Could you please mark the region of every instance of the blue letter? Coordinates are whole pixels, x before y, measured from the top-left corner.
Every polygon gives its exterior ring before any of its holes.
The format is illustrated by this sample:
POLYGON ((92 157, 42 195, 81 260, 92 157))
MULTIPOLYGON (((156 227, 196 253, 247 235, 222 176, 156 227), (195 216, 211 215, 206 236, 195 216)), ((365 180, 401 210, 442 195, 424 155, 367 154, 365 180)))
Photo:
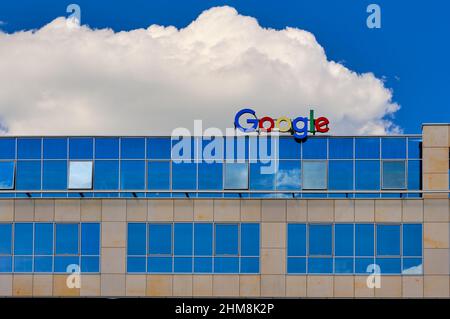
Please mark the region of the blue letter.
POLYGON ((250 109, 242 109, 236 114, 235 119, 235 124, 234 122, 235 127, 239 129, 244 132, 254 132, 257 128, 258 124, 258 120, 256 119, 256 114, 254 110, 250 109), (244 115, 245 114, 250 114, 254 116, 255 116, 255 119, 247 119, 247 123, 250 124, 252 124, 252 126, 248 128, 244 128, 240 125, 239 120, 242 115, 244 115))
POLYGON ((308 128, 308 118, 304 117, 299 117, 295 119, 294 119, 292 124, 294 132, 294 136, 299 139, 303 139, 307 136, 308 128), (303 123, 303 127, 300 128, 297 126, 298 122, 302 122, 303 123), (296 134, 298 133, 303 133, 301 134, 296 134))

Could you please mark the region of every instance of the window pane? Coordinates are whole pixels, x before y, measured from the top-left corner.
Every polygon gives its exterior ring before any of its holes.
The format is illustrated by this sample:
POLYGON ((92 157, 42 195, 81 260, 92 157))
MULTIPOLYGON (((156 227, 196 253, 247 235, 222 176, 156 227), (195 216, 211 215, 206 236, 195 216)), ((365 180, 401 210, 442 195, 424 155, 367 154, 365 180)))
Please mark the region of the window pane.
POLYGON ((309 255, 313 256, 316 255, 321 255, 323 256, 332 254, 332 225, 317 225, 309 225, 309 255))
POLYGON ((408 190, 420 190, 421 188, 421 180, 422 176, 421 167, 421 161, 419 160, 408 160, 408 190))
POLYGON ((291 258, 288 258, 287 272, 290 273, 295 273, 302 274, 306 273, 306 258, 300 258, 294 257, 296 258, 289 257, 291 258))
POLYGON ((401 272, 401 259, 399 258, 376 258, 376 263, 380 268, 381 274, 400 274, 401 272))
POLYGON ((67 187, 67 160, 53 160, 51 161, 43 161, 43 190, 65 190, 67 187))
POLYGON ((96 138, 95 141, 95 155, 96 159, 118 159, 119 157, 119 139, 117 138, 96 138))
POLYGON ((39 190, 41 187, 41 161, 17 161, 17 171, 16 188, 19 190, 39 190))
MULTIPOLYGON (((374 265, 375 262, 373 258, 356 258, 355 261, 355 273, 360 274, 365 274, 369 273, 368 268, 369 266, 374 265)), ((369 271, 372 273, 373 273, 373 271, 369 271)))
POLYGON ((335 256, 353 256, 354 237, 353 228, 354 228, 353 224, 335 224, 335 256))
POLYGON ((355 256, 374 256, 374 224, 355 224, 355 256))
POLYGON ((65 273, 69 272, 75 268, 71 265, 75 265, 79 267, 80 263, 79 256, 58 256, 54 258, 54 263, 55 263, 54 267, 54 271, 60 273, 65 273))
POLYGON ((84 273, 95 273, 99 272, 99 257, 97 256, 82 256, 81 259, 81 272, 84 273))
POLYGON ((379 159, 380 157, 380 139, 378 138, 355 138, 355 155, 356 159, 379 159))
POLYGON ((53 257, 51 256, 46 256, 44 257, 40 256, 36 256, 38 257, 34 257, 34 272, 47 273, 52 272, 53 270, 53 257))
POLYGON ((88 161, 71 161, 69 164, 69 189, 92 189, 92 162, 88 161))
POLYGON ((13 161, 7 162, 0 162, 0 189, 13 189, 14 187, 14 163, 13 161))
POLYGON ((183 137, 179 138, 174 136, 171 140, 172 145, 171 150, 171 156, 172 160, 182 161, 183 160, 191 160, 195 158, 194 155, 196 154, 195 143, 195 139, 191 137, 183 137))
POLYGON ((180 255, 191 256, 193 251, 192 252, 193 240, 193 223, 176 223, 174 226, 174 255, 180 255))
POLYGON ((223 187, 222 181, 223 179, 223 163, 207 163, 203 162, 198 164, 198 188, 202 190, 221 190, 223 187))
POLYGON ((353 267, 354 258, 335 258, 335 273, 352 273, 354 272, 353 267))
POLYGON ((308 261, 308 273, 315 274, 329 274, 333 272, 333 259, 331 258, 309 258, 308 261))
POLYGON ((145 157, 145 139, 143 138, 122 138, 121 141, 121 158, 124 159, 144 159, 145 157))
POLYGON ((303 143, 303 159, 326 159, 327 157, 327 139, 325 138, 309 138, 304 142, 303 143))
POLYGON ((172 254, 172 224, 149 224, 149 254, 172 254))
POLYGON ((18 159, 40 159, 41 157, 41 139, 39 138, 19 138, 17 141, 18 155, 18 159))
POLYGON ((33 249, 33 223, 16 223, 14 227, 14 255, 32 255, 33 249))
POLYGON ((30 256, 15 256, 14 259, 14 271, 17 272, 32 272, 32 257, 30 256))
POLYGON ((131 160, 127 160, 125 161, 121 161, 120 182, 122 190, 141 190, 145 189, 145 161, 131 160))
POLYGON ((56 224, 56 254, 78 254, 79 250, 78 248, 79 232, 79 224, 56 224))
POLYGON ((176 163, 172 162, 172 188, 179 190, 196 190, 197 165, 194 163, 176 163))
POLYGON ((383 161, 383 189, 404 189, 406 186, 406 184, 405 161, 383 161))
POLYGON ((212 256, 213 230, 212 224, 208 223, 195 223, 194 226, 194 254, 198 256, 212 256))
POLYGON ((215 255, 238 255, 238 225, 234 224, 216 224, 215 233, 215 255))
POLYGON ((12 272, 12 257, 10 256, 1 256, 0 254, 0 273, 3 273, 12 272))
POLYGON ((330 160, 329 163, 329 174, 328 181, 330 190, 353 190, 353 161, 342 160, 338 161, 330 160))
POLYGON ((44 159, 67 159, 67 139, 65 138, 44 138, 43 141, 43 155, 44 159))
POLYGON ((276 165, 274 160, 272 160, 268 163, 263 163, 258 161, 257 163, 250 163, 250 189, 257 190, 275 190, 275 180, 276 174, 275 165, 276 165))
POLYGON ((288 224, 288 256, 306 256, 306 224, 288 224))
POLYGON ((301 178, 300 165, 300 161, 289 161, 283 160, 278 163, 279 165, 276 180, 276 184, 277 190, 299 190, 301 187, 301 178))
POLYGON ((234 189, 239 190, 239 189, 244 190, 248 189, 248 163, 225 163, 225 189, 230 189, 230 190, 234 189))
POLYGON ((259 256, 259 243, 260 239, 259 228, 259 224, 241 224, 241 256, 259 256))
POLYGON ((172 257, 149 257, 148 259, 148 263, 147 268, 148 266, 148 272, 153 273, 167 273, 172 272, 172 257))
POLYGON ((381 139, 382 147, 382 158, 385 159, 402 159, 406 158, 406 138, 390 138, 386 137, 381 139))
POLYGON ((245 257, 241 258, 241 267, 240 272, 243 273, 259 273, 259 258, 257 257, 245 257))
POLYGON ((280 160, 281 159, 301 159, 301 142, 292 137, 280 137, 279 140, 279 151, 278 151, 280 160))
POLYGON ((212 258, 204 257, 196 257, 198 258, 194 258, 194 272, 197 273, 212 273, 212 258))
POLYGON ((377 225, 377 256, 396 256, 400 255, 400 225, 377 225))
POLYGON ((403 256, 422 256, 422 224, 403 224, 403 256))
POLYGON ((54 238, 53 229, 53 224, 49 223, 35 223, 35 242, 34 251, 35 255, 53 255, 53 236, 54 238))
POLYGON ((419 159, 421 158, 422 146, 422 139, 420 138, 408 138, 408 158, 411 159, 419 159))
POLYGON ((93 139, 91 138, 70 138, 69 141, 69 153, 70 159, 92 159, 93 157, 93 139))
POLYGON ((81 254, 86 255, 100 255, 100 223, 82 223, 81 226, 81 254))
POLYGON ((0 159, 15 159, 16 147, 16 140, 13 138, 0 138, 0 159))
MULTIPOLYGON (((128 228, 127 255, 146 255, 146 227, 147 227, 145 223, 129 223, 128 228)), ((144 264, 145 266, 145 261, 144 264)))
POLYGON ((355 171, 356 177, 355 186, 356 190, 380 190, 380 161, 365 160, 367 161, 356 161, 355 166, 355 171))
POLYGON ((7 255, 12 253, 12 225, 10 224, 0 224, 0 255, 7 255))
POLYGON ((153 190, 170 190, 170 161, 148 161, 148 189, 153 190))
POLYGON ((327 161, 303 161, 303 189, 318 190, 322 190, 327 188, 327 161))
POLYGON ((353 138, 330 138, 329 141, 329 158, 332 159, 353 159, 353 138))
POLYGON ((169 138, 148 138, 147 141, 147 158, 150 159, 170 159, 171 157, 171 139, 169 138))
POLYGON ((238 273, 239 271, 239 260, 238 258, 228 257, 216 257, 214 260, 214 272, 217 273, 238 273))
POLYGON ((145 257, 128 257, 127 260, 127 272, 132 273, 142 273, 146 272, 146 265, 147 261, 145 257))
POLYGON ((245 136, 241 137, 226 137, 225 140, 225 158, 229 160, 237 160, 237 159, 241 160, 248 159, 249 157, 249 138, 248 136, 245 136))
POLYGON ((94 178, 94 188, 100 190, 119 190, 119 161, 115 160, 96 160, 94 169, 95 173, 94 178))
POLYGON ((419 275, 423 273, 423 269, 422 262, 423 264, 422 258, 403 258, 403 268, 402 273, 405 274, 419 274, 419 275))
POLYGON ((175 257, 174 260, 174 272, 179 273, 191 273, 192 271, 192 257, 175 257))

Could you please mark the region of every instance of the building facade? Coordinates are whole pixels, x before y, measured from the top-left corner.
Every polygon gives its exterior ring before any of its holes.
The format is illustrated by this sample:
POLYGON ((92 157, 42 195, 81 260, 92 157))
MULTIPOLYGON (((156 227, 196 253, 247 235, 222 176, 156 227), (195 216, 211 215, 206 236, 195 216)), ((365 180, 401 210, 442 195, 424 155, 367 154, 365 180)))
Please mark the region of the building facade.
POLYGON ((266 159, 257 138, 239 138, 219 143, 223 151, 203 152, 212 141, 202 138, 184 138, 186 148, 174 155, 176 141, 161 137, 0 137, 0 296, 106 296, 195 297, 315 297, 337 298, 430 297, 450 298, 449 243, 449 170, 450 124, 429 124, 423 126, 421 135, 373 137, 311 137, 301 143, 289 136, 271 140, 264 147, 277 156, 266 159), (236 140, 242 141, 243 149, 237 146, 236 140))

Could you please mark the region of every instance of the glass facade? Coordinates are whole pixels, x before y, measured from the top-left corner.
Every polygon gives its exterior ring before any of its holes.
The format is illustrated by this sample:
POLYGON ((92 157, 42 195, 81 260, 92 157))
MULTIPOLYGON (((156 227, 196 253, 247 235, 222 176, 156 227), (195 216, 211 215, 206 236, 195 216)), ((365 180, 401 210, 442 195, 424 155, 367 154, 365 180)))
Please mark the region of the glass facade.
POLYGON ((421 197, 419 193, 410 192, 421 190, 421 136, 381 137, 311 137, 301 142, 287 136, 283 137, 197 138, 172 139, 168 137, 86 137, 0 138, 0 196, 5 197, 213 197, 287 197, 306 198, 317 197, 340 198, 421 197))
POLYGON ((381 274, 402 274, 406 275, 421 274, 423 261, 422 224, 366 224, 362 223, 322 224, 291 224, 287 225, 288 229, 287 238, 287 274, 366 274, 372 272, 368 266, 379 265, 381 274))

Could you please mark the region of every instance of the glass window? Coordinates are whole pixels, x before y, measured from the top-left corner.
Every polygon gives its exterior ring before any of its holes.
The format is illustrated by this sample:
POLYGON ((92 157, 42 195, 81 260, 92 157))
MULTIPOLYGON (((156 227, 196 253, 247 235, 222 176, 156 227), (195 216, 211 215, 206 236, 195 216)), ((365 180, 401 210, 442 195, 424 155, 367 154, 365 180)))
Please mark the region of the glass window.
POLYGON ((353 190, 353 161, 347 160, 329 160, 329 167, 328 186, 330 190, 353 190))
POLYGON ((402 241, 403 245, 403 256, 411 256, 415 257, 422 256, 422 224, 403 224, 403 237, 402 241))
POLYGON ((401 270, 401 259, 399 258, 376 258, 376 263, 380 268, 381 275, 382 274, 400 274, 401 270))
POLYGON ((406 138, 391 138, 387 137, 381 139, 382 147, 382 158, 385 159, 405 159, 406 157, 406 138))
POLYGON ((354 273, 354 269, 353 265, 354 259, 352 258, 347 258, 337 257, 339 258, 335 258, 335 273, 345 273, 349 274, 350 273, 354 273))
POLYGON ((248 189, 248 163, 225 163, 225 189, 234 190, 232 189, 240 190, 244 190, 248 189))
POLYGON ((100 223, 81 223, 81 255, 100 255, 100 223))
MULTIPOLYGON (((128 228, 127 255, 146 255, 146 223, 128 223, 128 228)), ((145 265, 144 268, 145 271, 145 265)))
POLYGON ((327 188, 327 161, 303 161, 303 189, 319 190, 327 188))
POLYGON ((69 166, 69 184, 68 189, 92 189, 92 180, 93 174, 92 166, 93 166, 91 161, 70 161, 69 166))
POLYGON ((197 143, 203 147, 199 151, 199 158, 205 160, 210 163, 213 161, 220 161, 224 159, 224 138, 216 136, 204 136, 203 138, 199 138, 197 143))
POLYGON ((288 256, 306 256, 306 224, 288 224, 288 256))
POLYGON ((2 161, 4 162, 0 162, 0 189, 13 189, 14 187, 14 166, 15 166, 13 161, 2 161))
POLYGON ((172 254, 172 224, 149 224, 149 254, 153 254, 157 255, 168 254, 168 255, 172 254))
POLYGON ((408 158, 411 159, 419 159, 423 156, 421 156, 422 150, 422 139, 417 137, 418 138, 408 138, 408 158))
POLYGON ((380 157, 380 138, 355 138, 355 155, 356 159, 379 159, 380 157))
POLYGON ((405 161, 383 161, 383 189, 402 189, 406 188, 406 174, 405 161))
POLYGON ((178 163, 172 162, 172 188, 178 190, 195 190, 197 185, 196 186, 197 172, 197 167, 196 163, 186 163, 184 162, 178 163))
POLYGON ((172 257, 149 257, 148 260, 147 269, 148 267, 148 272, 153 273, 167 273, 172 272, 172 257))
POLYGON ((380 161, 376 160, 370 160, 358 161, 358 159, 355 163, 355 176, 356 174, 355 188, 358 190, 380 190, 380 161))
POLYGON ((171 157, 171 139, 169 138, 148 138, 147 141, 147 158, 150 159, 170 159, 171 157))
POLYGON ((52 223, 35 223, 35 232, 34 255, 53 255, 53 237, 54 239, 53 227, 54 227, 52 223))
POLYGON ((148 175, 147 173, 148 178, 147 185, 148 185, 148 189, 153 190, 170 190, 170 161, 148 161, 148 175))
POLYGON ((74 160, 73 159, 77 160, 82 159, 92 159, 93 157, 93 140, 92 138, 88 138, 82 137, 84 138, 70 138, 69 141, 69 153, 70 159, 74 160))
POLYGON ((305 141, 303 143, 303 159, 326 159, 327 157, 327 139, 325 138, 316 138, 312 137, 314 138, 309 138, 305 141))
POLYGON ((225 257, 216 257, 214 260, 214 272, 219 273, 238 273, 239 271, 239 258, 225 257))
POLYGON ((48 273, 53 271, 53 256, 35 256, 34 259, 34 272, 41 273, 48 273))
POLYGON ((377 225, 377 256, 400 256, 400 225, 377 225))
POLYGON ((16 142, 15 138, 0 138, 0 159, 15 159, 16 147, 16 142))
POLYGON ((171 138, 171 140, 172 145, 171 150, 171 156, 172 160, 183 161, 187 161, 191 160, 195 158, 194 156, 196 153, 195 143, 195 139, 191 137, 175 137, 171 138))
POLYGON ((119 139, 117 138, 96 138, 95 141, 95 155, 96 159, 118 159, 119 157, 119 139))
POLYGON ((33 223, 16 223, 14 229, 14 255, 32 255, 33 251, 33 223))
POLYGON ((332 159, 353 159, 353 138, 330 138, 329 141, 329 158, 332 159))
POLYGON ((245 136, 241 137, 226 137, 225 140, 225 158, 230 161, 231 160, 244 160, 249 158, 249 138, 248 136, 245 136))
POLYGON ((355 256, 374 256, 374 224, 355 224, 355 256))
POLYGON ((41 157, 41 139, 39 138, 19 138, 17 141, 18 155, 18 159, 40 159, 41 157))
POLYGON ((145 139, 143 138, 121 138, 121 158, 124 159, 144 159, 145 157, 145 139))
POLYGON ((56 224, 56 254, 61 255, 68 255, 70 254, 77 255, 79 252, 78 244, 79 240, 79 224, 56 224))
POLYGON ((268 163, 263 163, 259 161, 255 163, 250 163, 250 189, 255 190, 274 190, 275 188, 276 168, 276 164, 275 160, 272 160, 268 163))
POLYGON ((198 188, 202 190, 219 190, 223 189, 223 164, 215 162, 213 163, 207 163, 203 162, 198 164, 198 188))
POLYGON ((193 223, 174 223, 174 255, 192 256, 193 248, 193 223))
POLYGON ((238 224, 216 224, 215 231, 215 255, 238 255, 238 224))
POLYGON ((290 257, 287 262, 287 271, 288 273, 305 274, 306 272, 306 258, 290 257))
POLYGON ((246 223, 241 225, 241 256, 259 256, 259 249, 260 233, 259 224, 252 224, 246 223))
POLYGON ((309 258, 308 261, 308 272, 314 274, 329 274, 333 272, 333 259, 331 258, 319 258, 315 257, 317 258, 309 258))
POLYGON ((67 187, 67 160, 43 160, 43 190, 65 190, 67 187))
POLYGON ((279 165, 277 174, 276 179, 276 186, 277 190, 299 190, 301 187, 301 180, 300 161, 282 160, 277 164, 279 165))
POLYGON ((194 254, 197 256, 212 256, 213 231, 213 226, 209 223, 195 223, 194 226, 194 254))
POLYGON ((115 160, 96 160, 94 169, 95 173, 94 178, 94 188, 100 190, 119 190, 119 161, 115 160))
POLYGON ((354 254, 354 224, 335 224, 335 256, 353 256, 354 254))
POLYGON ((120 166, 120 182, 122 190, 141 190, 145 189, 145 161, 135 160, 124 160, 126 161, 121 161, 120 166))
POLYGON ((419 274, 419 275, 423 273, 422 266, 422 258, 403 258, 403 266, 402 273, 405 274, 419 274))
POLYGON ((39 190, 41 187, 41 161, 30 160, 32 161, 17 161, 17 169, 16 188, 19 190, 39 190))
POLYGON ((12 225, 10 224, 0 224, 0 255, 8 255, 12 253, 12 225))
POLYGON ((314 224, 309 226, 309 255, 324 256, 332 254, 332 224, 314 224))
POLYGON ((301 159, 301 142, 292 137, 280 137, 279 140, 279 149, 278 153, 280 159, 301 159))
POLYGON ((67 139, 65 138, 44 138, 43 141, 43 155, 44 159, 67 159, 67 139))

